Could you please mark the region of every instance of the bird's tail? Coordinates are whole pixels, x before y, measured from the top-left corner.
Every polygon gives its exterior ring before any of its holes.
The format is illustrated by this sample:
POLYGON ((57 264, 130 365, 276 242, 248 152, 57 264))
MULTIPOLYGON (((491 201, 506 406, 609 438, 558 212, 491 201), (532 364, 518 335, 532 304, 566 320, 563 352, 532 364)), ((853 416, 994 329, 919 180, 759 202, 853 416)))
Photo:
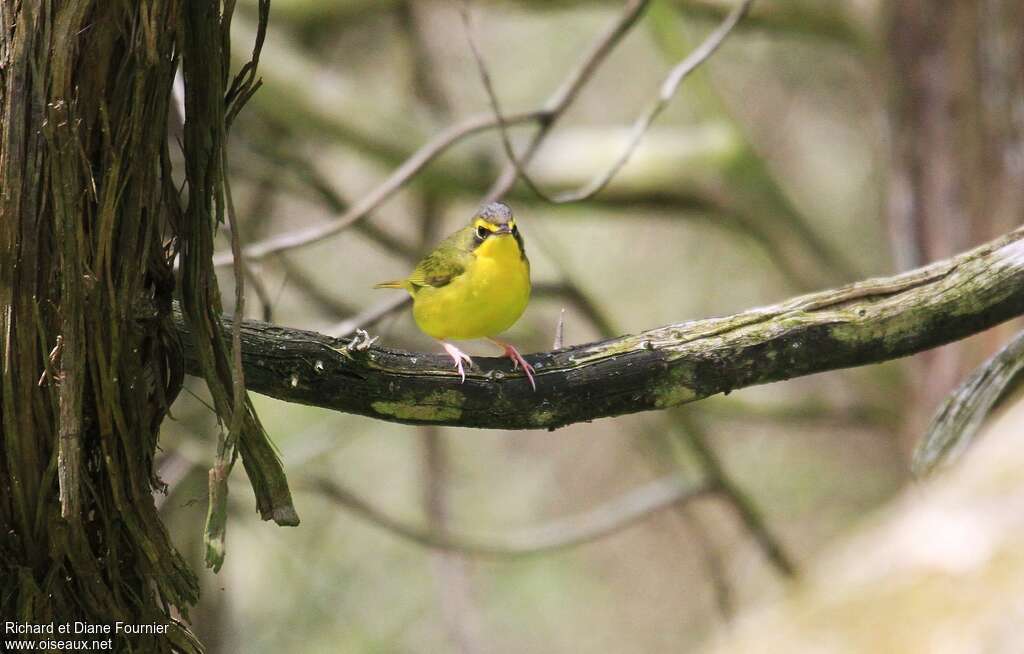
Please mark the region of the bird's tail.
POLYGON ((378 283, 373 286, 374 289, 405 289, 405 284, 404 280, 397 280, 395 281, 389 281, 378 283))

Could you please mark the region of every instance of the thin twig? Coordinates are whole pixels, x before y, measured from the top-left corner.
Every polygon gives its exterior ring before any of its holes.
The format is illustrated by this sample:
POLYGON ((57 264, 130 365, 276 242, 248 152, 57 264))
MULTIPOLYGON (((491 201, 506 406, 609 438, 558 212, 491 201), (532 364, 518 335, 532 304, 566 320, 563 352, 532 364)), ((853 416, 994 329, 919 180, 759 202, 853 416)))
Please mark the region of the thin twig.
POLYGON ((323 331, 327 334, 340 339, 354 334, 357 329, 367 329, 387 317, 401 310, 411 302, 411 296, 404 294, 395 294, 390 298, 360 313, 353 317, 340 322, 335 325, 323 331))
MULTIPOLYGON (((305 190, 312 190, 333 215, 343 216, 349 208, 349 203, 333 186, 331 182, 316 168, 308 158, 299 156, 293 153, 260 147, 255 152, 269 161, 275 174, 279 176, 285 170, 295 176, 303 188, 298 189, 304 198, 309 197, 305 190)), ((416 259, 419 253, 396 238, 367 220, 361 219, 352 225, 358 232, 386 250, 407 259, 416 259)), ((372 212, 368 212, 363 218, 368 218, 372 212)))
MULTIPOLYGON (((261 176, 259 180, 254 184, 254 190, 245 209, 245 215, 251 217, 246 221, 247 231, 251 234, 256 233, 262 226, 275 203, 279 186, 277 175, 268 173, 261 176)), ((241 264, 247 280, 251 282, 261 306, 261 313, 263 321, 272 322, 274 301, 263 281, 261 273, 251 261, 241 258, 241 264)), ((235 247, 235 228, 234 223, 229 230, 233 251, 235 247)), ((225 169, 224 173, 226 180, 231 171, 225 169)))
POLYGON ((722 557, 712 541, 707 529, 691 509, 684 506, 678 512, 685 524, 692 532, 714 593, 716 609, 725 622, 729 622, 735 614, 735 602, 733 598, 733 591, 728 579, 722 557))
POLYGON ((280 267, 290 287, 297 289, 308 299, 315 303, 320 311, 334 319, 347 318, 356 314, 358 309, 342 299, 335 293, 328 289, 323 288, 304 268, 294 263, 287 256, 280 256, 275 259, 276 264, 280 267))
MULTIPOLYGON (((261 307, 261 319, 266 322, 272 322, 273 316, 273 301, 260 275, 248 261, 241 259, 241 265, 246 278, 250 281, 260 303, 261 307)), ((232 231, 232 241, 234 241, 234 236, 232 231)))
MULTIPOLYGON (((625 4, 622 12, 616 20, 605 32, 601 34, 582 58, 577 66, 544 105, 548 118, 542 121, 537 131, 531 139, 523 155, 519 160, 525 165, 529 162, 550 130, 560 117, 574 101, 585 84, 592 76, 610 53, 639 19, 649 4, 649 0, 631 0, 625 4)), ((513 187, 517 176, 517 168, 510 162, 486 194, 484 204, 501 198, 513 187)), ((500 118, 495 111, 496 125, 501 126, 500 118)), ((512 124, 506 116, 504 122, 505 126, 512 124)), ((504 136, 507 131, 503 129, 504 136)))
POLYGON ((564 307, 560 309, 559 319, 556 326, 555 336, 552 347, 552 350, 560 350, 564 345, 564 331, 565 309, 564 307))
POLYGON ((300 488, 314 491, 348 509, 354 514, 402 538, 427 547, 458 552, 481 557, 517 557, 538 555, 569 548, 594 541, 621 531, 665 508, 682 504, 707 495, 711 491, 707 486, 693 483, 672 475, 641 486, 601 506, 576 516, 555 521, 545 525, 500 537, 488 538, 451 533, 441 534, 390 516, 335 481, 319 476, 299 483, 300 488))
MULTIPOLYGON (((363 218, 382 204, 403 187, 429 163, 459 141, 471 135, 497 126, 496 119, 491 115, 483 115, 470 118, 442 132, 415 152, 384 181, 350 207, 346 212, 337 218, 302 230, 283 233, 251 244, 243 248, 243 254, 247 259, 258 260, 272 254, 315 243, 340 232, 363 218)), ((506 125, 543 121, 549 114, 544 110, 536 110, 506 117, 506 125)), ((214 255, 214 264, 219 267, 227 265, 231 262, 231 252, 224 252, 214 255)))
MULTIPOLYGON (((226 203, 231 239, 231 250, 235 282, 235 315, 239 318, 236 323, 244 319, 245 299, 245 273, 246 263, 242 257, 239 225, 230 184, 226 142, 227 135, 234 118, 263 82, 255 77, 269 21, 270 0, 259 0, 257 30, 250 58, 235 76, 225 96, 225 105, 221 138, 221 173, 224 199, 226 203)), ((241 347, 241 326, 237 324, 232 327, 232 342, 233 368, 232 374, 233 392, 232 416, 229 433, 237 439, 242 428, 244 415, 247 410, 241 347)), ((225 29, 230 25, 232 5, 221 24, 225 29)))
MULTIPOLYGON (((549 202, 561 204, 589 199, 606 187, 632 156, 650 125, 669 103, 683 80, 710 57, 720 46, 749 9, 754 0, 741 0, 717 28, 694 50, 673 68, 662 84, 658 96, 633 124, 629 141, 621 155, 607 170, 579 189, 554 195, 544 192, 526 171, 524 166, 535 151, 532 143, 522 161, 515 153, 490 75, 474 38, 469 15, 468 2, 463 4, 461 14, 468 41, 484 87, 498 123, 502 143, 509 161, 519 178, 539 197, 549 202)), ((508 182, 495 196, 501 197, 512 185, 508 182)), ((534 144, 542 139, 546 131, 542 129, 534 138, 534 144)))
POLYGON ((717 455, 707 442, 700 425, 686 413, 681 411, 678 415, 680 425, 689 448, 696 457, 705 475, 708 486, 721 495, 731 505, 770 563, 782 574, 788 577, 796 576, 796 567, 784 549, 781 543, 771 532, 755 504, 725 471, 717 455))
POLYGON ((229 129, 238 113, 262 84, 262 80, 256 77, 260 57, 264 43, 269 22, 270 0, 259 0, 257 27, 253 48, 249 61, 245 63, 234 78, 225 96, 225 128, 229 129))
MULTIPOLYGON (((222 147, 222 181, 228 216, 235 283, 235 314, 238 318, 232 326, 232 355, 233 361, 232 374, 233 392, 232 415, 229 432, 233 438, 238 439, 243 423, 244 414, 247 408, 245 402, 245 388, 241 341, 241 323, 244 318, 245 300, 245 262, 242 256, 238 223, 228 177, 227 154, 226 147, 222 147)), ((218 456, 218 465, 224 464, 218 456)))

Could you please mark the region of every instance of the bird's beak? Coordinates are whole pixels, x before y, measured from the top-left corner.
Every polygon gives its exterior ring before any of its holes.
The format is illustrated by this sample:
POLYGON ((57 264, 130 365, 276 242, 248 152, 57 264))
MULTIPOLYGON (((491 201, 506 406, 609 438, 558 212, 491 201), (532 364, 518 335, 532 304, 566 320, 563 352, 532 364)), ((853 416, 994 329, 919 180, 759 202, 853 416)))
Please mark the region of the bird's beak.
POLYGON ((497 231, 495 233, 500 235, 503 234, 511 234, 511 228, 506 224, 498 227, 497 231))

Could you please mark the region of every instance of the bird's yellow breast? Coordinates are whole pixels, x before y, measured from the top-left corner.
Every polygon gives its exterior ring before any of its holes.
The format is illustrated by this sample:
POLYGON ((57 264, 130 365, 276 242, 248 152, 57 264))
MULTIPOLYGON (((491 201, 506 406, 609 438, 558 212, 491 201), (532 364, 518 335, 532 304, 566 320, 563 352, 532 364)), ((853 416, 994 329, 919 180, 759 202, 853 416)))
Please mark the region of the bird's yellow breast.
POLYGON ((528 261, 524 256, 515 237, 505 234, 490 237, 476 248, 474 258, 463 273, 441 288, 423 287, 414 294, 414 319, 422 331, 437 339, 465 340, 493 336, 511 327, 522 314, 529 300, 531 286, 528 261))

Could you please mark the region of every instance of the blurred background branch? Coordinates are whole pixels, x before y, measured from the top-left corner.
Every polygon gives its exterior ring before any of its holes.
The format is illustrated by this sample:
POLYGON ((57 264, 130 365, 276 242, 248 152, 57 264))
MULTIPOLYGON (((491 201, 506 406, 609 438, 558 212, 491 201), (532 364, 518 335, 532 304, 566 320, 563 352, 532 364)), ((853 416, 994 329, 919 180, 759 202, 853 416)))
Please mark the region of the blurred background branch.
MULTIPOLYGON (((629 132, 629 139, 622 151, 604 171, 578 189, 552 196, 542 190, 525 169, 527 161, 521 159, 515 152, 490 74, 476 43, 467 5, 463 5, 462 18, 468 42, 497 121, 502 144, 514 175, 507 173, 492 188, 484 201, 500 199, 517 178, 526 184, 534 194, 548 202, 558 204, 588 200, 607 187, 632 156, 654 121, 672 99, 681 83, 716 51, 749 10, 753 0, 739 0, 722 22, 706 39, 673 68, 662 83, 657 97, 634 122, 629 132)), ((626 31, 633 21, 646 6, 646 2, 627 3, 626 13, 607 35, 597 43, 594 53, 604 52, 610 49, 617 35, 626 31)), ((569 105, 585 78, 581 75, 575 80, 571 78, 562 97, 556 96, 554 104, 563 107, 569 105)), ((533 155, 551 127, 553 120, 539 129, 528 147, 526 159, 533 155)), ((592 55, 584 59, 581 70, 594 69, 600 62, 599 57, 592 55)))
POLYGON ((426 529, 404 523, 386 515, 336 482, 326 479, 309 480, 300 487, 313 489, 361 517, 385 529, 389 532, 427 547, 477 556, 494 557, 534 556, 591 542, 627 528, 651 514, 677 504, 688 502, 711 493, 711 487, 672 477, 655 481, 634 490, 605 505, 596 507, 580 515, 514 533, 507 533, 499 537, 485 537, 450 534, 448 529, 439 532, 435 527, 426 529))

